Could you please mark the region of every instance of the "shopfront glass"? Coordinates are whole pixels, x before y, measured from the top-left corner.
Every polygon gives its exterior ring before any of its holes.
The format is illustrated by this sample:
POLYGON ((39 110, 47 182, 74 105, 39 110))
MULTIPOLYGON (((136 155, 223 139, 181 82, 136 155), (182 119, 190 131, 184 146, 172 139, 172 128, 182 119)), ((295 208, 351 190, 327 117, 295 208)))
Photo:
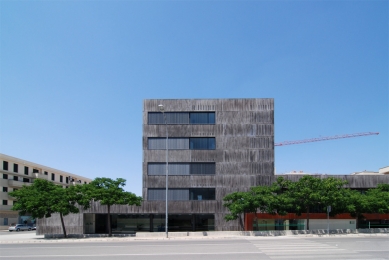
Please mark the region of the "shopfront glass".
MULTIPOLYGON (((165 232, 165 214, 111 214, 111 225, 113 234, 123 234, 137 232, 165 232)), ((215 222, 213 214, 169 214, 168 225, 168 232, 177 232, 184 231, 188 232, 199 231, 211 231, 215 230, 215 222)), ((85 226, 85 233, 90 234, 94 233, 99 234, 108 233, 107 222, 107 214, 85 214, 84 218, 85 226)))

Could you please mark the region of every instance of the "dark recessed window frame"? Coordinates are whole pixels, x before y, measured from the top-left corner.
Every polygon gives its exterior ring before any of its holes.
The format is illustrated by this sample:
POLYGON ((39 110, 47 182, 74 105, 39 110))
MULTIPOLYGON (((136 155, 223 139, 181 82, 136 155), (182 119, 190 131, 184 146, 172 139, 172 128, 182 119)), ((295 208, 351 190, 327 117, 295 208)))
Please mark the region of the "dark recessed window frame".
MULTIPOLYGON (((216 175, 216 162, 181 162, 179 163, 169 163, 169 175, 184 175, 182 176, 189 175, 216 175)), ((148 162, 147 173, 150 176, 166 175, 166 163, 160 162, 148 162)))
MULTIPOLYGON (((172 189, 168 189, 168 196, 170 201, 174 201, 203 200, 216 200, 216 188, 174 188, 172 189)), ((148 192, 148 200, 165 200, 166 192, 165 188, 149 188, 147 192, 148 192)))
POLYGON ((215 200, 216 198, 216 192, 215 188, 190 188, 189 191, 190 200, 215 200))
POLYGON ((189 143, 190 150, 215 150, 216 148, 216 142, 215 137, 198 137, 194 138, 190 138, 189 143))
MULTIPOLYGON (((175 137, 169 137, 168 142, 169 150, 216 150, 216 137, 179 137, 181 138, 175 137)), ((166 150, 166 137, 148 137, 148 150, 166 150)))
POLYGON ((3 170, 9 171, 8 170, 8 161, 3 161, 3 170))
POLYGON ((160 112, 148 112, 148 125, 161 125, 165 124, 165 117, 167 124, 177 125, 197 124, 196 125, 202 124, 203 125, 214 125, 216 121, 215 111, 201 111, 197 112, 165 112, 164 114, 160 112))
POLYGON ((202 124, 215 124, 215 112, 192 112, 190 113, 189 114, 189 118, 190 124, 197 124, 195 125, 202 124))
POLYGON ((13 166, 13 172, 18 173, 18 164, 14 163, 13 166))

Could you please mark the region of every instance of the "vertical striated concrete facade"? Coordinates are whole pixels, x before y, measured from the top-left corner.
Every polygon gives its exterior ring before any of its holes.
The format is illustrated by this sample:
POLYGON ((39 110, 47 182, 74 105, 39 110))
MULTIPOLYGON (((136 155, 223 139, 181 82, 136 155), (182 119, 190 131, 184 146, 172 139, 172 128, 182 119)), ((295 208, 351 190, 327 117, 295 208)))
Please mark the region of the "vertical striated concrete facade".
MULTIPOLYGON (((142 193, 144 201, 140 207, 117 205, 111 206, 112 226, 113 233, 121 234, 132 231, 141 232, 164 232, 166 164, 166 129, 168 133, 168 154, 169 168, 168 183, 169 231, 228 231, 243 230, 242 222, 236 221, 225 222, 224 217, 229 211, 223 206, 223 199, 227 194, 238 191, 247 191, 250 187, 260 185, 269 185, 277 179, 274 173, 274 99, 155 99, 143 101, 143 123, 142 150, 143 154, 142 193), (164 115, 159 109, 159 104, 164 106, 164 115)), ((81 210, 79 214, 72 214, 65 216, 64 220, 69 234, 106 234, 107 207, 95 201, 88 210, 81 210)), ((376 187, 380 183, 389 183, 389 175, 382 174, 377 176, 363 175, 338 175, 333 177, 348 180, 348 188, 363 189, 376 187)), ((58 213, 49 218, 39 219, 37 234, 61 234, 62 230, 58 213)), ((296 182, 302 175, 283 175, 283 177, 296 182)), ((332 175, 324 175, 317 178, 326 178, 332 175)))
POLYGON ((223 197, 229 193, 237 191, 247 191, 250 187, 262 184, 270 184, 274 178, 274 99, 177 99, 161 100, 144 100, 143 115, 143 197, 147 204, 162 204, 164 200, 165 178, 164 171, 159 174, 151 174, 152 169, 159 166, 166 167, 166 152, 164 142, 166 142, 166 125, 158 106, 162 104, 165 110, 169 140, 169 169, 174 175, 169 174, 169 213, 186 214, 194 213, 201 214, 215 214, 215 230, 241 230, 238 221, 232 222, 223 221, 226 210, 223 206, 223 197), (214 164, 215 171, 209 174, 193 173, 174 172, 177 167, 185 167, 190 168, 194 165, 201 166, 214 164), (214 142, 210 147, 196 149, 196 143, 204 140, 214 142), (195 120, 208 113, 212 120, 205 123, 195 120), (201 194, 205 187, 214 197, 201 194), (189 114, 190 120, 181 119, 189 114))
MULTIPOLYGON (((164 230, 166 165, 166 118, 168 134, 168 152, 169 168, 168 183, 169 231, 205 231, 209 230, 224 231, 243 230, 242 222, 236 221, 225 222, 224 217, 228 211, 223 205, 223 196, 236 191, 246 191, 252 186, 270 184, 274 181, 274 99, 171 99, 165 100, 155 99, 143 101, 143 188, 142 193, 144 201, 140 207, 116 205, 111 207, 111 214, 117 217, 124 216, 142 219, 144 227, 141 231, 161 232, 164 230), (164 115, 158 110, 161 103, 164 107, 164 115)), ((89 210, 81 210, 79 214, 70 214, 64 218, 70 234, 83 234, 104 233, 104 230, 98 230, 100 225, 106 223, 97 220, 108 212, 106 207, 94 202, 89 210)), ((38 234, 58 234, 62 233, 58 215, 54 214, 51 218, 38 220, 38 234)), ((133 224, 127 222, 123 229, 139 231, 133 224)), ((119 223, 112 231, 119 233, 119 223)))

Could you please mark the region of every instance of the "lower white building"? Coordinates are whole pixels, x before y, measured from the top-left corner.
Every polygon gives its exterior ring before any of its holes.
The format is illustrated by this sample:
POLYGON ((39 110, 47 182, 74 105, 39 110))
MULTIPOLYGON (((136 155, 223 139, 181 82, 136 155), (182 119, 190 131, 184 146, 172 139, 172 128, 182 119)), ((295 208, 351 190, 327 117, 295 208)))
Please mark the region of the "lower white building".
POLYGON ((92 180, 87 178, 66 172, 28 161, 13 157, 0 153, 0 200, 0 229, 6 228, 13 223, 18 224, 24 223, 32 225, 36 221, 30 217, 32 216, 21 216, 15 211, 10 210, 12 209, 14 199, 7 194, 10 192, 18 189, 25 185, 31 185, 35 178, 46 179, 64 187, 71 185, 88 183, 92 180))

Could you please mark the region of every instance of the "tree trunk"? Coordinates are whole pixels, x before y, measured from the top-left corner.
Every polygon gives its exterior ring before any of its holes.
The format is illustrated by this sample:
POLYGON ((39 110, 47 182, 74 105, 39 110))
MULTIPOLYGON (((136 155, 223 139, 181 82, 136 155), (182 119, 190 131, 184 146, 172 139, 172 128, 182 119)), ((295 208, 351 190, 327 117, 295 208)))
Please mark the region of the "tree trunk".
POLYGON ((355 220, 356 220, 356 229, 360 228, 359 227, 359 222, 358 224, 359 220, 359 217, 357 216, 355 220))
MULTIPOLYGON (((241 231, 244 231, 244 225, 241 213, 239 216, 239 222, 241 229, 241 231)), ((243 214, 243 217, 245 217, 245 214, 243 214)))
POLYGON ((255 231, 259 231, 258 222, 257 213, 254 213, 254 217, 255 215, 254 220, 256 226, 256 230, 252 229, 255 231))
POLYGON ((309 220, 310 214, 309 216, 310 212, 309 207, 307 207, 307 230, 309 230, 309 220))
POLYGON ((356 229, 357 229, 361 228, 359 226, 359 220, 363 218, 363 215, 362 214, 357 212, 356 215, 356 229))
POLYGON ((108 209, 108 225, 109 237, 113 236, 112 235, 111 225, 110 210, 110 205, 107 205, 108 209))
POLYGON ((67 238, 66 230, 65 227, 62 213, 60 213, 60 217, 63 231, 64 237, 67 238))

